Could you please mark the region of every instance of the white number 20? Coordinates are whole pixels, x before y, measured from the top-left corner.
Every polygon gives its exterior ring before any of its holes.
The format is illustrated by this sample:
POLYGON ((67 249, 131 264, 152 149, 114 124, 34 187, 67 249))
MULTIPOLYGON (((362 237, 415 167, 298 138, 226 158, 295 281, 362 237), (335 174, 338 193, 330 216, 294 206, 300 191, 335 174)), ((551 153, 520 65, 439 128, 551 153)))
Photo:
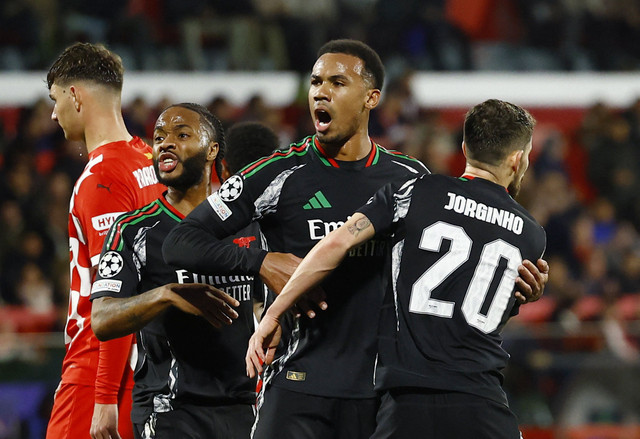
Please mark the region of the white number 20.
MULTIPOLYGON (((499 325, 512 293, 518 267, 522 261, 521 254, 518 248, 500 239, 498 239, 484 245, 472 279, 467 289, 461 308, 466 321, 470 325, 486 333, 494 332, 499 325), (507 264, 485 316, 481 311, 502 257, 507 264)), ((454 302, 431 298, 431 293, 469 259, 473 242, 462 227, 442 222, 438 222, 424 229, 419 244, 419 249, 435 252, 440 251, 444 238, 451 242, 449 250, 421 275, 413 286, 408 310, 413 313, 426 314, 447 318, 452 318, 454 310, 454 302)))

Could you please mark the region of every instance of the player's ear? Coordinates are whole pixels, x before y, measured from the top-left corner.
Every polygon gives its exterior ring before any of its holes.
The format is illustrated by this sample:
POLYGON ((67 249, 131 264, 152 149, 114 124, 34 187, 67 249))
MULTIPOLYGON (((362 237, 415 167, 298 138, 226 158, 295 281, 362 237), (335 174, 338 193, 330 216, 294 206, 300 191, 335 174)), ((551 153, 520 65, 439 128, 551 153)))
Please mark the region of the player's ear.
POLYGON ((207 155, 207 161, 213 161, 217 156, 219 150, 219 146, 218 142, 210 142, 209 145, 207 155))
POLYGON ((467 150, 466 143, 463 141, 461 145, 461 147, 464 157, 467 158, 467 150))
POLYGON ((70 85, 69 90, 70 96, 74 104, 75 109, 78 113, 79 112, 82 105, 82 90, 78 87, 74 85, 70 85))
POLYGON ((509 159, 509 165, 513 172, 513 173, 517 173, 522 163, 522 159, 524 152, 524 151, 519 149, 514 151, 509 155, 508 161, 509 159))
POLYGON ((366 108, 370 110, 374 109, 379 104, 381 95, 381 91, 378 89, 368 89, 365 104, 365 108, 366 108))

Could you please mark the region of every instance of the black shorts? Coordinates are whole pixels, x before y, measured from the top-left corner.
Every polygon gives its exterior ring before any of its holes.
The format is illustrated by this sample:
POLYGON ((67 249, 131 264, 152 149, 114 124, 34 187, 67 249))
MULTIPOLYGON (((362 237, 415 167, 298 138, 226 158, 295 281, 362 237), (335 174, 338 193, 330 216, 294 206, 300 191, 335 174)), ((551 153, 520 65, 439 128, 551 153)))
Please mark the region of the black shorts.
POLYGON ((258 411, 253 439, 368 439, 375 429, 375 418, 379 402, 378 398, 354 399, 330 398, 295 392, 271 386, 264 392, 264 400, 258 411))
POLYGON ((507 406, 482 397, 466 393, 431 391, 423 389, 396 389, 383 393, 381 405, 377 418, 377 427, 370 439, 459 438, 490 439, 517 439, 521 438, 516 417, 507 406))
POLYGON ((253 405, 242 404, 217 406, 183 405, 176 409, 160 413, 153 413, 144 424, 134 424, 134 431, 136 439, 173 439, 177 438, 204 439, 227 439, 231 438, 248 439, 255 418, 253 405))

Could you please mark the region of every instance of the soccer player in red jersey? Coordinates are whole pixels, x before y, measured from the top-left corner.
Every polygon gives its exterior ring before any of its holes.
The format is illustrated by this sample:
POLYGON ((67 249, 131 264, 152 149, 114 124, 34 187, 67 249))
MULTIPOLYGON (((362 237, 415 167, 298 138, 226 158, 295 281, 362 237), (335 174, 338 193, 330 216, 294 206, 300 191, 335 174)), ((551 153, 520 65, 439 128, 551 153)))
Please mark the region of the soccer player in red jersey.
POLYGON ((86 145, 89 161, 75 184, 70 202, 69 225, 70 265, 70 291, 68 315, 65 331, 66 354, 62 366, 62 379, 56 394, 46 439, 79 438, 90 436, 94 438, 133 438, 130 416, 133 373, 136 352, 133 335, 102 343, 98 341, 91 328, 91 304, 89 297, 104 239, 111 225, 119 215, 149 203, 158 197, 165 188, 157 180, 151 160, 151 148, 139 138, 131 135, 126 128, 121 112, 121 94, 124 69, 120 57, 99 45, 78 42, 64 50, 49 70, 47 80, 50 98, 55 102, 52 117, 62 128, 67 139, 82 142, 86 145))

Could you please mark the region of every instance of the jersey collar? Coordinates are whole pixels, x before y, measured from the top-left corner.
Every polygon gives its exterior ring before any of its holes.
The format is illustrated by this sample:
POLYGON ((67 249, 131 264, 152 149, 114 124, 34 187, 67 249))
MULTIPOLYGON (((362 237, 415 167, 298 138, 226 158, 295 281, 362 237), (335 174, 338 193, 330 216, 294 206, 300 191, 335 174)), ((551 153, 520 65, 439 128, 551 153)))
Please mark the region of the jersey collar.
MULTIPOLYGON (((471 175, 465 174, 464 174, 460 177, 458 177, 459 180, 466 181, 470 181, 475 179, 476 177, 471 175)), ((497 186, 498 186, 502 187, 502 186, 495 184, 497 183, 489 182, 491 183, 497 186)), ((505 191, 508 193, 509 193, 508 189, 503 187, 505 191)), ((482 180, 481 178, 480 180, 482 180)))
POLYGON ((177 220, 180 221, 185 218, 185 215, 184 215, 168 202, 166 198, 167 191, 166 190, 158 200, 161 205, 169 214, 174 214, 171 216, 175 216, 179 219, 177 220))
MULTIPOLYGON (((329 157, 324 149, 321 145, 316 136, 314 134, 312 146, 314 150, 320 159, 323 164, 328 167, 340 168, 340 162, 333 158, 329 157)), ((369 167, 377 163, 379 156, 379 149, 377 144, 370 139, 371 145, 371 150, 365 161, 364 167, 369 167)))

